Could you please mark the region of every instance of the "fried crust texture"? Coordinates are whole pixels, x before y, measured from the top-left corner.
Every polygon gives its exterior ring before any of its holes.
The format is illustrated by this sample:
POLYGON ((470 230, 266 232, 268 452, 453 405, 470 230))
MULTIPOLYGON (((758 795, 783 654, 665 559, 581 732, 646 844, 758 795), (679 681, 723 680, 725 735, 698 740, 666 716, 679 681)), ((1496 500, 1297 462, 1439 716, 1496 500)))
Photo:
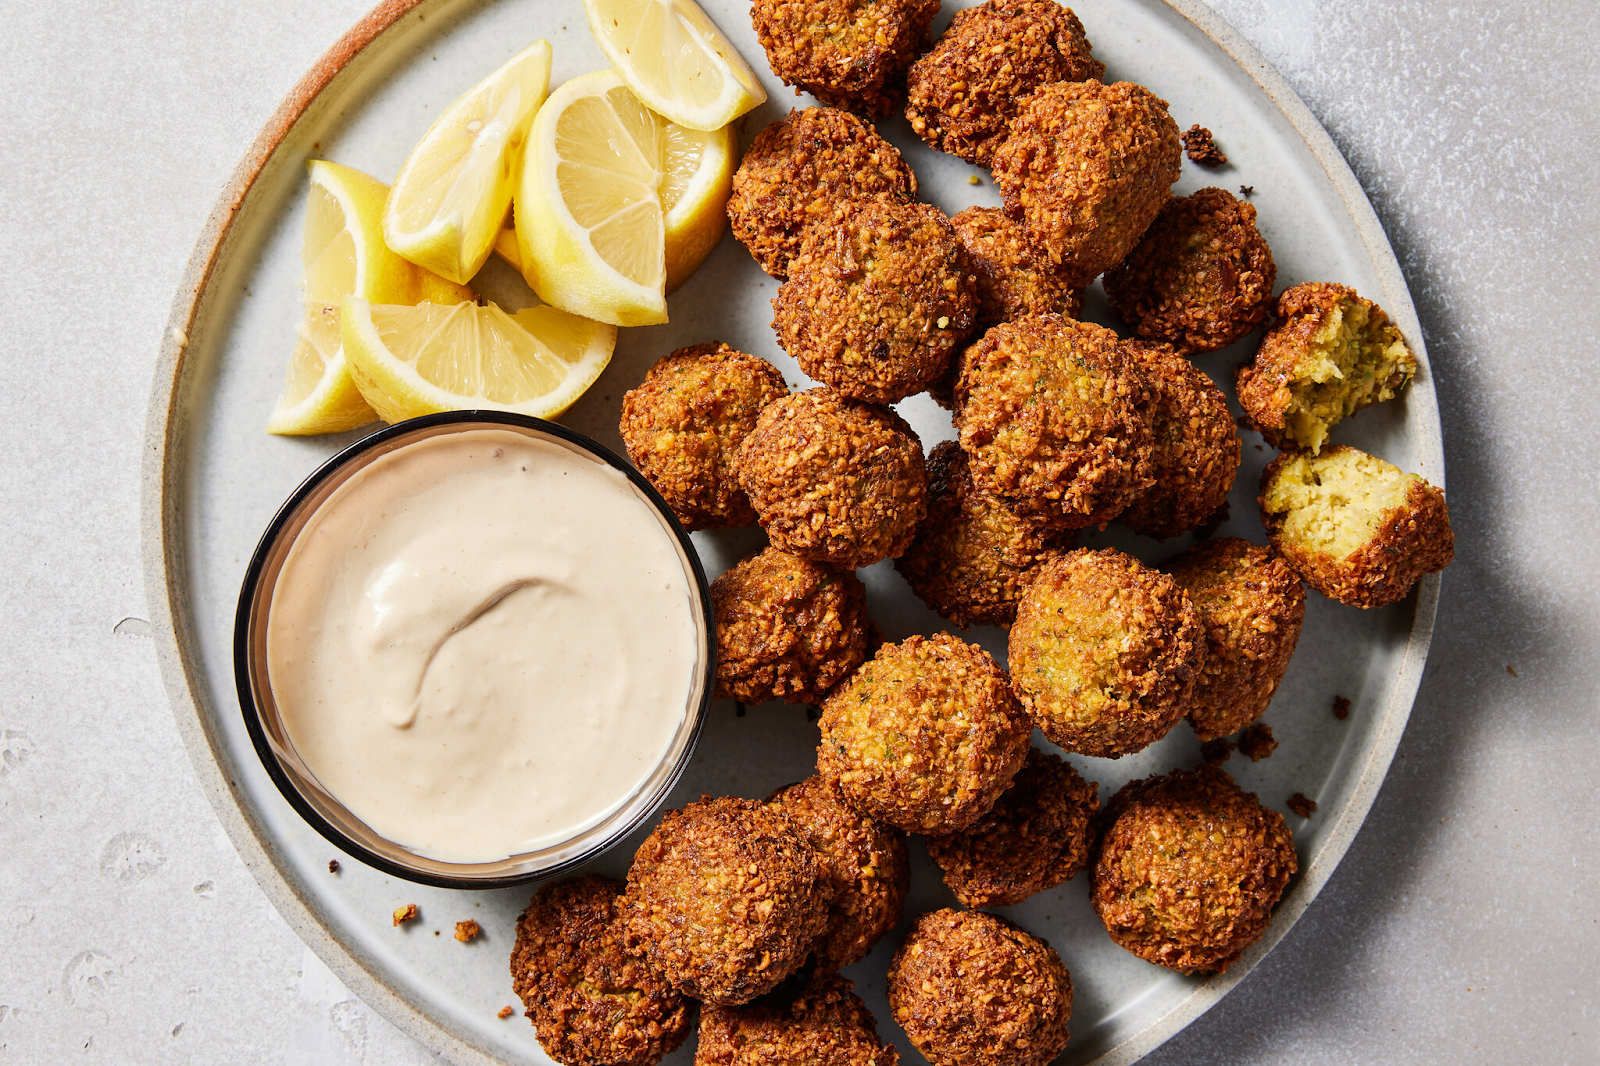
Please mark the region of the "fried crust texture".
POLYGON ((1076 320, 1082 312, 1084 291, 1028 240, 1022 224, 998 208, 970 207, 955 215, 950 221, 966 253, 966 261, 976 284, 978 325, 983 329, 1030 314, 1056 314, 1076 320))
POLYGON ((939 0, 752 0, 751 20, 773 72, 787 84, 810 93, 823 103, 873 118, 887 117, 903 94, 906 69, 928 45, 932 20, 939 8, 939 0))
POLYGON ((835 974, 819 971, 803 981, 797 980, 764 997, 743 1006, 708 1006, 702 1010, 695 1066, 898 1066, 898 1050, 879 1041, 875 1018, 853 991, 853 983, 835 974))

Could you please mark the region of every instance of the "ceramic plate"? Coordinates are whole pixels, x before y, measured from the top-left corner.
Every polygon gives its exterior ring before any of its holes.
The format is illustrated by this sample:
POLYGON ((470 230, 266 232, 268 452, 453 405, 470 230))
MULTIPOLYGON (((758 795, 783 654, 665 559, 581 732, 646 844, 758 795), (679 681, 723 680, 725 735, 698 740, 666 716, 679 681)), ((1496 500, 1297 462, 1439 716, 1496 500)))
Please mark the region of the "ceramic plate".
MULTIPOLYGON (((277 439, 261 429, 278 393, 300 310, 296 287, 308 157, 325 157, 389 180, 441 109, 535 38, 554 45, 554 83, 605 66, 576 0, 394 0, 363 20, 296 88, 246 157, 212 215, 178 295, 151 405, 144 508, 148 579, 166 683, 193 763, 234 843, 284 917, 355 993, 422 1043, 458 1063, 547 1063, 526 1020, 495 1016, 513 998, 506 963, 526 889, 470 894, 411 886, 339 855, 284 803, 253 754, 235 697, 231 664, 233 612, 246 562, 273 511, 319 462, 353 438, 277 439), (476 918, 486 933, 466 946, 450 938, 454 921, 476 918), (389 913, 409 901, 420 905, 422 919, 396 930, 389 913)), ((1266 718, 1281 746, 1257 763, 1236 754, 1225 768, 1277 810, 1297 791, 1318 802, 1312 819, 1288 815, 1302 865, 1264 938, 1222 977, 1185 978, 1142 962, 1112 944, 1089 907, 1084 876, 1006 912, 1061 951, 1077 989, 1066 1062, 1130 1063, 1183 1027, 1245 976, 1306 908, 1338 862, 1376 795, 1411 706, 1427 651, 1439 584, 1436 575, 1396 606, 1364 613, 1310 594, 1300 649, 1266 718), (1347 721, 1329 713, 1336 694, 1353 702, 1347 721)), ((1186 165, 1177 191, 1248 185, 1278 265, 1280 288, 1310 279, 1343 282, 1383 304, 1424 362, 1405 396, 1340 425, 1335 436, 1442 485, 1443 463, 1437 408, 1413 306, 1374 213, 1330 140, 1277 74, 1212 12, 1192 0, 1074 0, 1108 78, 1140 82, 1168 100, 1181 130, 1196 122, 1213 129, 1231 164, 1217 173, 1186 165)), ((655 359, 680 346, 717 339, 773 360, 795 386, 807 383, 774 342, 769 302, 777 287, 730 237, 669 301, 670 324, 622 331, 612 366, 563 422, 617 450, 620 401, 655 359)), ((812 772, 817 729, 802 706, 715 704, 693 764, 670 801, 675 806, 706 792, 758 797, 812 772)), ((949 212, 999 200, 986 172, 925 148, 901 118, 879 124, 916 170, 924 198, 949 212)), ((1108 796, 1127 779, 1199 762, 1199 746, 1186 724, 1135 758, 1070 760, 1108 796)), ((891 640, 942 628, 885 563, 863 571, 875 620, 891 640)), ((848 973, 907 1063, 920 1062, 888 1015, 883 974, 902 927, 848 973)), ((1226 533, 1264 540, 1252 497, 1270 450, 1248 433, 1226 533)), ((694 535, 710 576, 761 545, 750 530, 694 535)), ((706 8, 758 71, 767 68, 742 4, 711 2, 706 8)), ((910 915, 953 902, 916 841, 910 915)), ((923 396, 899 405, 927 446, 952 435, 948 416, 923 396)), ((767 74, 768 103, 741 123, 741 143, 803 101, 767 74)), ((1087 537, 1159 563, 1189 541, 1156 543, 1115 528, 1087 537)), ((1198 361, 1231 394, 1232 371, 1254 340, 1198 361)), ((518 280, 502 269, 481 279, 484 293, 511 304, 529 299, 518 280)), ((620 877, 639 834, 595 865, 620 877)), ((1004 635, 995 629, 969 634, 1003 659, 1004 635)), ((1086 316, 1110 322, 1097 289, 1086 316)), ((690 1063, 693 1041, 668 1061, 690 1063)))

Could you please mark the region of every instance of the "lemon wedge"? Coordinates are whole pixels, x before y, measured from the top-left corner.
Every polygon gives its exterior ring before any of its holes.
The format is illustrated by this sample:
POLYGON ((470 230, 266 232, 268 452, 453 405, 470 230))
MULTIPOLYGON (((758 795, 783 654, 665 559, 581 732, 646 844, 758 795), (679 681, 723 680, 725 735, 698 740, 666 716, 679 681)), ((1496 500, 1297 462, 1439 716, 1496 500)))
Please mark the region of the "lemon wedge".
POLYGON ((584 6, 591 31, 610 63, 648 107, 672 122, 697 130, 716 130, 764 102, 767 96, 749 65, 694 0, 585 0, 584 6))
POLYGON ((352 296, 344 301, 340 318, 341 336, 353 376, 369 405, 388 423, 446 410, 498 409, 546 418, 559 417, 583 394, 610 361, 616 338, 615 328, 542 305, 509 314, 495 305, 421 303, 413 305, 382 305, 352 296))
POLYGON ((719 242, 728 225, 726 207, 738 159, 736 135, 731 125, 709 132, 665 122, 665 156, 660 194, 664 213, 664 250, 665 292, 673 292, 694 272, 719 242))
POLYGON ((466 283, 487 259, 510 205, 529 124, 547 95, 551 65, 551 45, 542 39, 517 55, 446 109, 414 149, 397 176, 383 218, 383 234, 389 249, 455 283, 466 283))
POLYGON ((387 248, 382 238, 382 217, 389 187, 360 171, 318 159, 309 162, 310 189, 302 241, 305 312, 287 370, 284 388, 266 426, 270 433, 299 435, 348 431, 374 421, 377 415, 360 397, 341 352, 338 324, 340 300, 351 294, 378 301, 397 303, 415 300, 422 272, 387 248))

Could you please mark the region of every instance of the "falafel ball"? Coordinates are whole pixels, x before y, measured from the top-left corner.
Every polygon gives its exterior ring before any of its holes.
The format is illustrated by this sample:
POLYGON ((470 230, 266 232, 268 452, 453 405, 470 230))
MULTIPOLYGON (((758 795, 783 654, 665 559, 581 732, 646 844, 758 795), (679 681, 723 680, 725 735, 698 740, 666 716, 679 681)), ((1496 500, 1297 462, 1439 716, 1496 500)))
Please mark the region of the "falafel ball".
POLYGON ((890 409, 849 399, 829 389, 816 389, 782 398, 763 409, 741 448, 735 471, 772 543, 781 549, 849 571, 903 553, 926 510, 927 475, 920 440, 905 421, 890 409))
POLYGON ((1263 472, 1259 501, 1261 517, 1272 545, 1314 589, 1344 604, 1364 608, 1382 607, 1404 598, 1423 575, 1444 569, 1453 560, 1454 540, 1444 493, 1418 476, 1349 446, 1330 446, 1316 456, 1288 451, 1277 456, 1263 472))
POLYGON ((933 147, 975 164, 987 166, 1024 99, 1044 84, 1102 78, 1106 65, 1094 59, 1083 26, 1073 11, 1051 0, 990 0, 980 6, 958 11, 933 47, 912 65, 907 78, 908 100, 905 114, 914 131, 933 147))
POLYGON ((989 811, 1023 764, 1031 729, 1007 686, 1004 672, 983 649, 942 632, 885 645, 832 693, 823 706, 817 772, 838 789, 849 807, 910 832, 945 834, 964 829, 989 811))
POLYGON ((1307 282, 1284 291, 1275 308, 1277 319, 1263 338, 1252 362, 1237 370, 1238 398, 1249 421, 1274 447, 1319 453, 1333 425, 1369 405, 1391 399, 1411 380, 1417 369, 1416 359, 1382 309, 1343 285, 1307 282))
POLYGON ((1081 314, 1084 292, 1028 240, 1022 224, 999 208, 969 207, 949 220, 965 250, 967 263, 976 282, 978 326, 985 328, 1026 315, 1052 313, 1075 319, 1081 314))
POLYGON ((1027 98, 992 161, 995 182, 1004 196, 1007 210, 1023 219, 1029 237, 1080 286, 1121 262, 1132 251, 1166 202, 1182 168, 1179 135, 1165 102, 1137 84, 1120 82, 1107 86, 1096 80, 1047 84, 1027 98))
POLYGON ((853 204, 834 225, 810 228, 773 303, 777 341, 808 375, 853 398, 886 405, 923 391, 949 369, 952 355, 972 332, 976 302, 974 281, 965 268, 961 244, 941 211, 927 204, 872 200, 853 204))
POLYGON ((810 93, 823 103, 873 118, 887 117, 904 90, 904 74, 915 58, 928 46, 932 19, 939 9, 939 0, 752 0, 751 20, 773 72, 787 84, 810 93))
POLYGON ((1270 249, 1256 227, 1257 208, 1220 188, 1208 187, 1189 196, 1170 198, 1128 258, 1107 272, 1102 282, 1111 307, 1140 337, 1170 343, 1186 352, 1211 352, 1238 341, 1267 318, 1277 273, 1270 249))
POLYGON ((943 872, 944 881, 960 902, 970 908, 1015 905, 1035 894, 1069 880, 1086 866, 1089 854, 1091 819, 1097 808, 1098 784, 1086 781, 1059 756, 1031 748, 1022 769, 988 814, 962 832, 926 839, 928 854, 943 872))
POLYGON ((816 221, 831 221, 849 201, 875 199, 912 203, 918 191, 917 179, 899 152, 868 123, 844 110, 813 107, 795 111, 758 133, 734 174, 727 211, 734 236, 748 249, 765 272, 778 279, 786 276, 790 259, 799 252, 803 232, 816 221))
POLYGON ((853 983, 831 972, 818 971, 803 981, 797 980, 764 997, 743 1006, 707 1006, 701 1013, 695 1066, 898 1066, 898 1050, 879 1040, 874 1016, 853 992, 853 983))
POLYGON ((769 546, 724 572, 712 583, 710 591, 716 626, 716 697, 755 704, 775 699, 804 704, 820 702, 830 688, 862 662, 868 654, 870 623, 866 613, 864 584, 853 574, 769 546))
POLYGON ((888 976, 889 1006, 914 1047, 935 1066, 1044 1066, 1061 1053, 1067 1042, 1073 992, 1071 977, 1058 954, 1045 942, 999 916, 984 912, 944 909, 920 916, 891 961, 888 976))
POLYGON ((691 1003, 647 968, 642 957, 622 946, 622 883, 594 875, 541 886, 519 919, 510 964, 514 990, 522 1000, 541 1046, 551 1057, 570 1066, 650 1066, 681 1045, 689 1031, 691 1003))
POLYGON ((789 392, 780 373, 772 364, 718 342, 677 349, 654 364, 642 383, 624 395, 620 431, 630 459, 664 498, 687 530, 754 525, 755 513, 732 471, 734 456, 761 409, 789 392))
POLYGON ((1222 769, 1206 764, 1193 771, 1180 770, 1127 783, 1110 801, 1106 814, 1108 822, 1091 866, 1091 902, 1115 942, 1141 959, 1184 973, 1221 973, 1264 932, 1272 910, 1298 866, 1292 838, 1280 813, 1263 807, 1253 793, 1245 793, 1222 769))
POLYGON ((1117 520, 1136 531, 1161 541, 1206 524, 1224 506, 1241 460, 1241 443, 1224 395, 1205 373, 1168 345, 1130 341, 1123 346, 1146 383, 1148 402, 1141 410, 1151 429, 1154 443, 1150 471, 1155 481, 1131 502, 1117 520))
POLYGON ((826 934, 814 951, 821 967, 839 969, 863 959, 877 942, 900 922, 910 879, 908 851, 903 832, 848 808, 836 789, 817 774, 805 780, 775 791, 768 801, 786 813, 820 856, 826 875, 832 880, 834 889, 826 934))
POLYGON ((955 419, 975 484, 1010 501, 1019 513, 1062 530, 1109 522, 1151 484, 1152 431, 1140 410, 1149 404, 1144 380, 1113 330, 1052 315, 1028 315, 992 328, 962 355, 955 391, 955 419))
POLYGON ((800 967, 827 926, 831 884, 819 858, 792 821, 780 811, 756 800, 705 797, 679 810, 669 811, 633 857, 625 902, 625 941, 627 948, 644 956, 653 970, 679 991, 710 1004, 740 1005, 770 991, 800 967))
POLYGON ((1008 642, 1013 688, 1027 713, 1051 741, 1069 752, 1114 759, 1143 749, 1163 737, 1187 713, 1204 651, 1204 630, 1188 597, 1172 578, 1113 548, 1079 549, 1044 563, 1023 594, 1008 642))
POLYGON ((1304 592, 1297 574, 1273 549, 1228 536, 1194 546, 1163 567, 1191 599, 1205 632, 1206 651, 1187 716, 1200 742, 1230 735, 1261 716, 1273 697, 1296 647, 1304 615, 1304 592))
POLYGON ((1074 533, 1054 534, 1014 510, 1007 500, 977 487, 970 476, 967 456, 954 441, 939 443, 926 459, 929 476, 928 512, 908 550, 894 564, 917 596, 938 614, 965 629, 973 625, 1009 626, 1015 617, 1016 603, 1033 567, 1070 541, 1074 533))

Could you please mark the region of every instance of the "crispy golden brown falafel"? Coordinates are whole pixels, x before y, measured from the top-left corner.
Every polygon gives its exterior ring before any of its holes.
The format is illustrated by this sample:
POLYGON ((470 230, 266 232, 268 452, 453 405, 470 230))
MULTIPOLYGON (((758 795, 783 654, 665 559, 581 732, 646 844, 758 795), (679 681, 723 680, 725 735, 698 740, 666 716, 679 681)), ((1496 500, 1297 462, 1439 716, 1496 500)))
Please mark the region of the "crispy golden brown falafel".
POLYGON ((846 807, 837 790, 817 774, 799 783, 777 790, 768 800, 789 816, 820 857, 827 876, 833 881, 834 889, 827 931, 815 950, 818 963, 825 968, 839 968, 863 959, 880 939, 899 923, 909 885, 909 861, 904 833, 846 807))
POLYGON ((890 1007, 914 1047, 935 1066, 1044 1066, 1061 1053, 1067 1041, 1073 993, 1070 975, 1056 952, 1048 944, 998 916, 984 912, 944 909, 920 916, 892 960, 887 977, 890 1007))
POLYGON ((1140 410, 1148 404, 1144 380, 1112 330, 1051 315, 1029 315, 995 327, 962 354, 955 392, 955 413, 962 448, 969 454, 971 474, 976 485, 1008 499, 1019 513, 1062 529, 1107 523, 1150 485, 1151 430, 1140 410))
POLYGON ((923 391, 949 369, 952 355, 972 332, 976 302, 974 283, 965 268, 960 243, 943 213, 928 205, 871 199, 854 205, 833 225, 811 227, 788 268, 788 278, 772 302, 778 342, 806 374, 853 398, 886 405, 923 391))
POLYGON ((1055 534, 1016 512, 1005 499, 976 487, 968 471, 968 458, 955 442, 947 441, 937 445, 927 459, 929 478, 928 512, 910 547, 894 564, 918 597, 943 617, 965 629, 973 625, 1009 626, 1015 616, 1016 603, 1033 567, 1072 540, 1073 533, 1055 534))
POLYGON ((1012 784, 987 815, 960 833, 926 839, 928 854, 942 870, 945 881, 960 902, 971 908, 1016 905, 1034 894, 1069 880, 1087 865, 1090 845, 1090 822, 1096 810, 1098 785, 1085 781, 1058 756, 1033 748, 1012 784))
POLYGON ((848 806, 913 833, 951 833, 969 826, 989 810, 1022 765, 1031 731, 1006 684, 1005 673, 985 651, 944 632, 886 645, 831 694, 823 707, 817 773, 838 788, 848 806))
POLYGON ((1154 442, 1150 470, 1154 482, 1129 504, 1118 520, 1138 532, 1162 540, 1206 524, 1224 505, 1240 463, 1241 443, 1223 393, 1207 375, 1167 345, 1131 341, 1123 346, 1144 379, 1148 399, 1141 412, 1150 426, 1154 442))
POLYGON ((1206 651, 1187 717, 1202 743, 1232 734, 1259 717, 1266 709, 1281 680, 1296 646, 1304 615, 1304 592, 1298 576, 1272 548, 1228 536, 1197 545, 1163 566, 1188 595, 1199 616, 1206 635, 1206 651))
POLYGON ((1332 426, 1368 405, 1393 398, 1411 379, 1417 370, 1416 360, 1383 310, 1348 287, 1329 283, 1305 283, 1286 290, 1277 301, 1275 322, 1263 338, 1252 363, 1239 368, 1237 379, 1239 401, 1252 424, 1275 447, 1319 452, 1332 426))
POLYGON ((978 326, 986 328, 1029 314, 1056 314, 1075 319, 1081 314, 1084 294, 1049 258, 1037 250, 1027 238, 1021 223, 997 208, 969 207, 952 218, 950 222, 963 246, 976 284, 978 326))
POLYGON ((1051 0, 990 0, 980 6, 957 12, 933 48, 913 64, 907 77, 908 97, 906 116, 913 128, 929 145, 979 165, 988 165, 1023 100, 1040 86, 1054 82, 1073 82, 1102 78, 1106 66, 1093 58, 1083 26, 1073 11, 1051 0))
POLYGON ((721 574, 712 584, 710 592, 716 623, 716 697, 750 703, 779 699, 794 703, 819 703, 830 688, 862 662, 868 654, 870 625, 865 608, 865 587, 855 575, 769 546, 721 574))
POLYGON ((1169 197, 1170 186, 1179 178, 1181 153, 1177 129, 1164 102, 1140 86, 1123 81, 1107 86, 1094 79, 1081 82, 1060 82, 1044 86, 1027 99, 993 158, 994 177, 1010 212, 1023 218, 1029 237, 1081 285, 1116 265, 1135 247, 1169 197))
POLYGON ((1197 611, 1173 579, 1112 548, 1098 550, 1079 549, 1044 563, 1024 591, 1008 641, 1013 688, 1027 713, 1053 743, 1078 754, 1111 758, 1134 753, 1162 738, 1187 712, 1205 645, 1197 611))
POLYGON ((642 957, 624 948, 621 923, 623 883, 593 876, 541 886, 518 921, 510 965, 515 993, 522 999, 541 1046, 553 1058, 570 1066, 651 1066, 682 1043, 689 1030, 691 1003, 647 967, 642 957))
POLYGON ((850 400, 828 389, 816 389, 782 398, 764 409, 740 450, 735 472, 775 547, 844 569, 855 569, 903 553, 926 509, 926 470, 920 441, 903 419, 887 408, 850 400))
POLYGON ((898 150, 881 137, 872 126, 853 115, 834 108, 798 109, 758 133, 732 179, 732 192, 727 208, 732 230, 768 275, 784 278, 791 258, 798 253, 804 232, 813 223, 832 220, 851 200, 882 199, 900 202, 913 202, 919 185, 898 150))
POLYGON ((873 1015, 852 991, 853 983, 830 972, 817 972, 804 981, 797 980, 745 1006, 729 1007, 706 1006, 701 1015, 695 1066, 897 1066, 898 1051, 879 1040, 873 1015))
POLYGON ((1167 202, 1131 254, 1104 276, 1103 285, 1112 309, 1143 338, 1168 342, 1187 352, 1211 352, 1238 341, 1266 319, 1277 274, 1271 251, 1255 226, 1256 208, 1213 186, 1167 202))
POLYGON ((1286 452, 1275 458, 1263 472, 1260 497, 1261 517, 1273 546, 1314 589, 1344 604, 1365 608, 1384 606, 1404 598, 1423 575, 1444 569, 1453 559, 1454 541, 1444 494, 1422 478, 1349 446, 1330 446, 1317 456, 1286 452))
POLYGON ((790 819, 780 811, 755 800, 708 797, 666 815, 636 853, 627 878, 625 946, 644 956, 653 970, 680 991, 710 1004, 737 1005, 767 993, 800 967, 827 926, 831 884, 816 853, 790 819))
POLYGON ((905 70, 928 45, 932 20, 939 8, 939 0, 752 0, 751 20, 774 73, 787 84, 809 92, 823 103, 876 119, 888 115, 903 92, 905 70))
POLYGON ((1111 799, 1106 812, 1108 822, 1091 867, 1093 905, 1114 941, 1142 959, 1183 973, 1222 972, 1264 931, 1272 910, 1298 865, 1292 839, 1280 814, 1261 806, 1254 794, 1244 792, 1220 768, 1206 765, 1192 772, 1179 771, 1128 783, 1111 799))
POLYGON ((653 365, 642 384, 624 395, 620 431, 631 461, 666 500, 687 530, 754 525, 756 516, 732 471, 734 457, 761 409, 789 392, 778 369, 764 360, 716 342, 677 349, 653 365))

